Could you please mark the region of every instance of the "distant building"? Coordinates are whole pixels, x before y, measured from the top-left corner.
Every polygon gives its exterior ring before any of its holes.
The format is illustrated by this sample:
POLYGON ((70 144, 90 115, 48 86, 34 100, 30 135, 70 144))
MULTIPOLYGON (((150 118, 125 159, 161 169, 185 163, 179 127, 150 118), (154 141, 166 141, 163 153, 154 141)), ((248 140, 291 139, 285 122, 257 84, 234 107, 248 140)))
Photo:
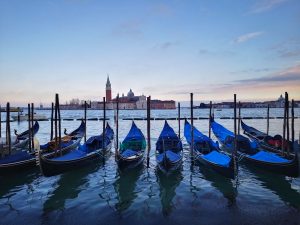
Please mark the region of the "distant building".
MULTIPOLYGON (((123 95, 119 97, 119 109, 129 110, 136 109, 146 109, 147 107, 147 100, 145 95, 135 96, 135 95, 131 88, 125 97, 124 93, 123 95)), ((112 92, 111 83, 109 79, 109 77, 107 77, 106 88, 106 109, 116 109, 117 105, 117 97, 113 99, 112 98, 112 92)), ((151 108, 154 109, 176 109, 176 105, 175 101, 171 100, 169 101, 155 100, 151 100, 151 108)), ((92 102, 91 104, 91 108, 96 109, 103 109, 103 102, 92 102)))
POLYGON ((275 103, 276 106, 275 107, 279 108, 283 108, 284 106, 285 100, 282 95, 283 94, 281 94, 277 101, 275 103))

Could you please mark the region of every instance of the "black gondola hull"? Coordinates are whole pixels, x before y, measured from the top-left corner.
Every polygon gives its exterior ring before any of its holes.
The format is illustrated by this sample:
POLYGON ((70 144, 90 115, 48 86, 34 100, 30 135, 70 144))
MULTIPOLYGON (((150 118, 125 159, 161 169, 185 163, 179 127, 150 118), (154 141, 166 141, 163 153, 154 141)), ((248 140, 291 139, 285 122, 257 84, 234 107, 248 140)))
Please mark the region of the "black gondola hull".
POLYGON ((160 162, 158 162, 158 167, 162 172, 167 174, 172 172, 178 169, 182 164, 182 158, 181 156, 180 160, 173 161, 164 156, 163 160, 160 162))
POLYGON ((134 159, 130 159, 123 157, 119 155, 117 158, 117 163, 119 168, 122 169, 131 169, 136 167, 142 164, 144 160, 144 154, 142 154, 142 155, 134 159))
POLYGON ((95 162, 95 161, 100 159, 104 159, 106 155, 109 155, 111 147, 111 144, 106 148, 105 153, 101 150, 96 151, 91 153, 84 157, 77 159, 60 161, 52 160, 49 158, 44 157, 41 155, 39 156, 40 160, 40 167, 43 174, 43 175, 47 177, 63 173, 68 171, 77 169, 85 166, 95 162))
POLYGON ((234 166, 233 160, 232 157, 229 165, 229 167, 222 166, 217 164, 215 164, 207 160, 206 160, 198 155, 194 154, 196 161, 203 165, 228 178, 235 179, 234 166))
MULTIPOLYGON (((296 154, 292 161, 289 163, 271 163, 264 161, 256 160, 246 155, 241 156, 240 152, 236 152, 239 157, 242 157, 242 162, 243 160, 246 164, 254 166, 263 169, 267 170, 271 172, 277 173, 285 175, 292 177, 298 177, 299 175, 299 168, 298 155, 296 154)), ((228 155, 229 153, 230 155, 233 150, 230 146, 225 145, 220 141, 223 145, 228 151, 228 155)))

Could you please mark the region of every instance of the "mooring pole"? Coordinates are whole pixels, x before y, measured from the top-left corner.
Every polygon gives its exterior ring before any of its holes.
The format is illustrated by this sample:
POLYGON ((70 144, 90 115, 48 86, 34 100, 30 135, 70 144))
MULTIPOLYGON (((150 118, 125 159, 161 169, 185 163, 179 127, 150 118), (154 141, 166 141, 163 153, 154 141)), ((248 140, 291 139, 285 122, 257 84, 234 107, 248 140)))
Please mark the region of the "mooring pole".
POLYGON ((57 101, 57 105, 58 119, 58 133, 59 137, 58 141, 60 153, 61 156, 62 154, 62 152, 61 149, 62 151, 61 140, 62 142, 61 137, 61 118, 60 109, 59 96, 60 95, 56 94, 57 101))
POLYGON ((53 123, 54 109, 54 104, 52 101, 51 108, 51 128, 50 141, 53 140, 53 123))
POLYGON ((150 154, 151 147, 150 126, 151 126, 150 122, 150 118, 151 104, 151 96, 150 96, 148 97, 147 98, 147 140, 148 144, 147 159, 147 168, 149 168, 150 154))
POLYGON ((32 149, 34 152, 34 133, 33 129, 34 117, 34 103, 31 103, 31 129, 28 131, 31 132, 31 137, 32 149))
POLYGON ((10 122, 10 104, 11 103, 7 102, 6 113, 7 111, 7 139, 9 150, 9 155, 11 155, 11 137, 10 122))
POLYGON ((20 108, 19 107, 17 108, 18 112, 17 119, 18 123, 20 123, 20 108))
POLYGON ((104 96, 103 99, 103 122, 102 126, 103 124, 102 139, 102 147, 103 151, 105 147, 105 142, 104 144, 105 138, 104 140, 105 136, 105 124, 106 120, 105 122, 106 118, 106 100, 104 96))
POLYGON ((285 142, 286 126, 286 96, 285 94, 285 98, 284 111, 283 126, 282 144, 282 153, 284 156, 285 146, 285 142))
MULTIPOLYGON (((194 123, 193 120, 194 122, 193 118, 194 120, 193 115, 193 93, 190 93, 190 102, 191 118, 191 157, 193 160, 194 152, 194 123)), ((193 165, 193 161, 192 159, 192 163, 193 165)))
POLYGON ((269 135, 269 119, 270 115, 269 117, 270 112, 269 114, 270 108, 268 103, 267 110, 267 135, 269 135))
POLYGON ((286 123, 287 137, 287 154, 289 157, 290 149, 290 136, 289 121, 289 99, 287 91, 285 94, 286 96, 286 121, 287 119, 286 123))
POLYGON ((55 97, 55 116, 54 120, 55 124, 54 122, 55 126, 55 156, 57 156, 58 140, 58 130, 57 126, 58 114, 58 104, 57 100, 58 100, 57 98, 58 94, 56 94, 55 97))
POLYGON ((235 117, 237 117, 236 106, 237 108, 236 103, 236 94, 234 94, 234 149, 232 153, 232 157, 234 161, 234 166, 235 176, 236 174, 236 156, 235 158, 237 151, 237 126, 236 122, 237 118, 235 117))
POLYGON ((117 96, 116 111, 117 109, 116 114, 116 144, 115 153, 115 157, 119 156, 118 155, 119 141, 118 142, 119 137, 118 139, 119 133, 119 120, 118 122, 119 118, 119 93, 117 96))
POLYGON ((32 151, 31 132, 30 133, 31 129, 31 121, 30 123, 31 117, 30 119, 31 115, 31 111, 30 102, 28 105, 28 141, 29 139, 28 144, 30 153, 32 151))
POLYGON ((84 138, 84 142, 86 142, 86 136, 87 130, 86 132, 87 127, 86 123, 87 125, 87 103, 85 100, 84 105, 84 115, 85 129, 84 138))
POLYGON ((241 104, 239 100, 238 107, 238 135, 240 135, 240 130, 241 116, 241 104))
POLYGON ((2 115, 1 104, 0 106, 0 139, 2 136, 2 124, 1 126, 2 122, 2 120, 1 113, 2 115))
POLYGON ((212 109, 212 101, 210 101, 209 112, 209 138, 211 138, 211 123, 212 109))
POLYGON ((178 136, 180 140, 181 136, 181 125, 180 121, 181 117, 180 112, 180 102, 178 102, 178 136))
POLYGON ((291 133, 292 137, 291 137, 292 139, 292 146, 293 152, 295 152, 294 145, 295 139, 295 135, 294 120, 294 99, 292 99, 291 112, 291 121, 292 119, 291 124, 291 129, 292 135, 291 133))

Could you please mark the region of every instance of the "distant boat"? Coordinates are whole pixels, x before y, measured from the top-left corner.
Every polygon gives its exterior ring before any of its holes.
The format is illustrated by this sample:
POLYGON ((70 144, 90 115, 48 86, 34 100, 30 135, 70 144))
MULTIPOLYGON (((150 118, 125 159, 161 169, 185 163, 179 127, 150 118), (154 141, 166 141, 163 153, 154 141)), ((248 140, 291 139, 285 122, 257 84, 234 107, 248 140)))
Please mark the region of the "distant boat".
POLYGON ((41 154, 39 156, 41 169, 44 176, 50 176, 54 175, 70 170, 79 168, 90 164, 97 159, 105 157, 106 153, 110 152, 111 147, 113 138, 114 136, 114 132, 108 124, 105 130, 105 133, 100 135, 91 137, 82 145, 77 149, 75 149, 61 156, 55 157, 48 157, 41 154), (104 144, 103 141, 103 134, 104 136, 104 144))
MULTIPOLYGON (((285 175, 295 177, 299 176, 298 167, 299 169, 298 160, 298 155, 296 154, 290 160, 274 153, 265 151, 258 147, 256 142, 250 142, 249 139, 241 135, 237 135, 237 155, 247 163, 257 167, 271 171, 276 173, 285 174, 285 175)), ((227 148, 230 152, 234 150, 234 145, 235 135, 224 127, 216 122, 212 118, 211 127, 215 135, 223 145, 226 149, 227 148)))
POLYGON ((163 172, 167 172, 175 170, 181 165, 182 161, 182 151, 183 149, 181 140, 179 138, 172 128, 171 128, 167 122, 166 120, 165 123, 160 135, 156 143, 156 159, 159 167, 163 172))
POLYGON ((129 132, 121 144, 116 158, 118 165, 121 169, 124 168, 132 168, 136 167, 142 163, 144 159, 144 155, 146 146, 146 141, 144 136, 140 129, 136 126, 135 122, 133 120, 131 128, 129 132))
MULTIPOLYGON (((199 161, 202 164, 224 176, 230 178, 234 179, 234 167, 233 158, 221 151, 218 144, 208 137, 200 132, 199 130, 194 127, 194 149, 193 153, 194 153, 195 160, 199 161)), ((184 134, 189 145, 191 145, 191 130, 192 126, 186 120, 184 128, 184 134)))
MULTIPOLYGON (((17 121, 18 119, 18 117, 20 117, 20 121, 27 121, 28 119, 28 114, 21 114, 18 116, 19 115, 15 115, 11 116, 14 121, 17 121)), ((38 114, 34 113, 33 120, 38 121, 36 120, 40 121, 47 120, 47 117, 46 116, 42 114, 38 114)), ((30 115, 30 119, 32 119, 31 117, 30 115)))

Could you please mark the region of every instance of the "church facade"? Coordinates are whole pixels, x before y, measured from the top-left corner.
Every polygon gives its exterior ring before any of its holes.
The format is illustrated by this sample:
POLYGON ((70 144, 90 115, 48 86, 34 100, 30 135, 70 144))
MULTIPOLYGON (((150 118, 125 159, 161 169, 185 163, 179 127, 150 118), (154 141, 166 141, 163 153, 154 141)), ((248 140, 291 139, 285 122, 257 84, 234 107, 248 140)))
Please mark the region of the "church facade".
MULTIPOLYGON (((131 88, 127 94, 127 95, 122 94, 122 96, 119 96, 119 109, 128 110, 142 110, 147 108, 147 99, 145 95, 135 96, 135 95, 131 88)), ((117 98, 112 98, 112 90, 111 83, 109 79, 109 77, 107 77, 106 88, 106 109, 110 109, 111 110, 116 109, 117 103, 117 98)), ((151 109, 176 109, 176 105, 174 100, 167 101, 155 100, 151 100, 151 109)), ((103 109, 103 102, 92 102, 91 104, 91 108, 96 109, 103 109)))

